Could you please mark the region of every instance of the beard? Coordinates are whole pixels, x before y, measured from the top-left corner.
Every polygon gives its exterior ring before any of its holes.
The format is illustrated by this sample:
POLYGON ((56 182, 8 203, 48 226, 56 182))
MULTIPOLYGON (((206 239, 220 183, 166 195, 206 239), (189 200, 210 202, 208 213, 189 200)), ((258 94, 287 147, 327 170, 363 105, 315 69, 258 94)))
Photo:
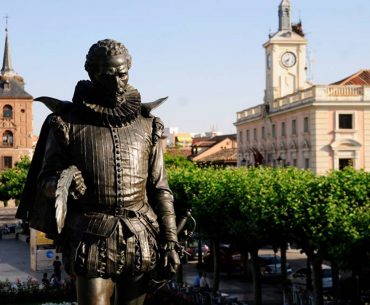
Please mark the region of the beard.
POLYGON ((113 108, 122 103, 126 101, 124 95, 126 91, 127 85, 128 84, 124 84, 124 85, 120 86, 114 90, 109 90, 101 88, 100 93, 101 91, 103 100, 102 98, 101 104, 108 107, 113 108))

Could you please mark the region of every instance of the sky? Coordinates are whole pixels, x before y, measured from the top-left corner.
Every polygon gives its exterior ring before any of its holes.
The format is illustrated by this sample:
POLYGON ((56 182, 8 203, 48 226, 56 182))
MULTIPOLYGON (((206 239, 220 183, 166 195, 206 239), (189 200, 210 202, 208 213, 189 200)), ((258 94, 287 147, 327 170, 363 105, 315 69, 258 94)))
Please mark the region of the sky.
MULTIPOLYGON (((49 96, 64 100, 71 100, 76 82, 89 77, 84 69, 85 56, 90 46, 98 40, 109 38, 125 43, 133 59, 129 82, 141 92, 142 102, 149 102, 168 95, 168 100, 155 111, 155 115, 161 117, 167 127, 178 127, 180 132, 199 133, 214 130, 226 134, 235 132, 236 112, 262 103, 265 85, 265 54, 262 46, 268 39, 268 34, 276 32, 278 27, 278 6, 281 0, 129 0, 31 0, 12 0, 2 2, 0 13, 0 24, 4 30, 0 37, 4 42, 6 19, 1 17, 8 15, 9 39, 13 68, 26 82, 25 90, 34 97, 49 96)), ((313 84, 328 84, 344 78, 362 69, 370 69, 370 0, 291 0, 293 22, 302 21, 308 44, 308 50, 311 55, 313 84)), ((49 112, 45 106, 35 101, 33 108, 33 118, 34 134, 38 134, 43 121, 49 112)), ((0 46, 0 54, 4 53, 0 46)))

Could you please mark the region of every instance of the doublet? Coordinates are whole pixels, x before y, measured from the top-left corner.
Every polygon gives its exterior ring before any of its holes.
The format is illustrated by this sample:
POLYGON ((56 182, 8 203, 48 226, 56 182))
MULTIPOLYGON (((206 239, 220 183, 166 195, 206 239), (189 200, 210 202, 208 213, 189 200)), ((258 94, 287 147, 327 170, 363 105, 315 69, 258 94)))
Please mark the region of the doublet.
POLYGON ((38 178, 38 183, 40 188, 51 179, 57 179, 60 172, 73 164, 80 170, 86 186, 86 193, 78 199, 70 197, 68 201, 68 209, 65 227, 61 235, 63 254, 66 270, 75 274, 96 277, 111 277, 127 272, 146 272, 153 269, 158 259, 157 239, 164 241, 177 241, 176 225, 173 204, 173 197, 168 185, 164 168, 161 144, 153 142, 153 125, 155 128, 155 119, 151 116, 145 117, 139 113, 132 121, 121 124, 101 124, 93 122, 77 106, 64 113, 51 115, 47 120, 50 127, 41 171, 38 178))

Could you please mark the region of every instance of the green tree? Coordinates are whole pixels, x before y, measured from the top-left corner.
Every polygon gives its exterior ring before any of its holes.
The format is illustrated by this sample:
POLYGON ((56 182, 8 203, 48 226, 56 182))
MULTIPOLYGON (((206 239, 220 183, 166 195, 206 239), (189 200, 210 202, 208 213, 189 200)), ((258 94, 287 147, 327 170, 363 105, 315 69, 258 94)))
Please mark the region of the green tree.
POLYGON ((369 264, 370 208, 370 174, 363 171, 358 171, 348 168, 343 171, 334 171, 325 176, 315 176, 312 172, 293 168, 255 168, 221 169, 173 166, 169 171, 169 181, 177 202, 191 203, 201 231, 213 241, 215 258, 214 287, 218 289, 217 245, 221 239, 238 240, 244 253, 248 250, 251 254, 255 300, 256 305, 262 304, 260 273, 258 262, 258 250, 267 243, 282 249, 282 264, 284 267, 284 250, 287 242, 295 242, 307 255, 313 268, 315 304, 323 304, 321 272, 322 260, 331 260, 334 276, 338 267, 350 268, 357 273, 369 264))
POLYGON ((369 261, 367 257, 368 246, 368 221, 370 205, 370 174, 360 170, 355 170, 351 167, 347 167, 342 171, 333 171, 324 178, 320 187, 321 197, 326 206, 327 214, 327 223, 324 229, 320 251, 325 259, 331 261, 333 276, 333 284, 336 300, 339 296, 339 276, 338 267, 352 269, 357 278, 361 275, 361 270, 365 268, 369 261))
POLYGON ((5 170, 0 173, 0 199, 6 201, 10 199, 15 199, 17 204, 21 196, 23 190, 27 175, 30 164, 30 160, 27 156, 23 156, 20 161, 16 163, 14 168, 9 169, 5 170))
POLYGON ((167 154, 164 154, 164 159, 165 165, 167 169, 180 168, 190 168, 195 167, 195 165, 192 161, 188 160, 185 156, 173 156, 169 154, 165 153, 167 154))

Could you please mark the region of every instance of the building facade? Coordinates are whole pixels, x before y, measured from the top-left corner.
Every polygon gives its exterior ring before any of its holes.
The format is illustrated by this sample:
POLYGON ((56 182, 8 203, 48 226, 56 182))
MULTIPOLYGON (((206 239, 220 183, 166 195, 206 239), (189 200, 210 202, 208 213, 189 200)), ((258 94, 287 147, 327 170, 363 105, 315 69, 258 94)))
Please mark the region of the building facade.
POLYGON ((283 0, 279 6, 279 30, 274 34, 269 36, 269 40, 264 44, 266 59, 266 85, 264 103, 238 112, 235 124, 237 130, 238 140, 238 165, 264 164, 270 166, 289 165, 309 169, 319 174, 324 174, 331 169, 340 169, 346 166, 350 165, 358 169, 370 170, 370 71, 363 70, 341 81, 328 85, 314 85, 307 81, 306 47, 307 43, 301 28, 301 24, 292 25, 290 20, 291 8, 289 0, 283 0))
POLYGON ((20 160, 22 156, 28 155, 31 159, 33 152, 32 112, 32 107, 33 97, 24 90, 24 82, 23 78, 14 72, 11 61, 8 34, 6 29, 6 35, 3 62, 0 77, 0 132, 1 136, 0 151, 0 170, 10 168, 14 166, 16 162, 20 160))
POLYGON ((206 165, 214 165, 226 167, 233 167, 237 165, 237 142, 235 134, 231 134, 227 135, 223 135, 207 137, 203 137, 193 138, 193 143, 191 149, 192 154, 189 157, 190 160, 199 164, 206 165))

